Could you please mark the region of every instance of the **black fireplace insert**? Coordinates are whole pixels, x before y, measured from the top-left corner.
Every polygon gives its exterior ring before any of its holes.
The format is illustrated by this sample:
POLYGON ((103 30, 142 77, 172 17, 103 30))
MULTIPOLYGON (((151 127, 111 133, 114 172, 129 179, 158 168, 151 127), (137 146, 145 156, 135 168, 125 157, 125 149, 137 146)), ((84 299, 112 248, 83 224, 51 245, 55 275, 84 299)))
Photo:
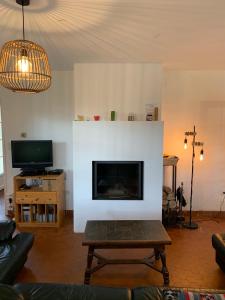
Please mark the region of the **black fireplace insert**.
POLYGON ((92 199, 95 200, 143 200, 143 161, 92 161, 92 199))

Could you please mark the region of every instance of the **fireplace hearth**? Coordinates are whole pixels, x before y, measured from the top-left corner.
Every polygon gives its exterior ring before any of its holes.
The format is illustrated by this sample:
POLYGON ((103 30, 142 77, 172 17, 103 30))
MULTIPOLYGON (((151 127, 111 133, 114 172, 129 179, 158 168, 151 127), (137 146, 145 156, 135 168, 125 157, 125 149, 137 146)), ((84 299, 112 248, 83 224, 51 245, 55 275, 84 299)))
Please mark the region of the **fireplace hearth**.
POLYGON ((92 199, 95 200, 143 200, 143 161, 92 161, 92 199))

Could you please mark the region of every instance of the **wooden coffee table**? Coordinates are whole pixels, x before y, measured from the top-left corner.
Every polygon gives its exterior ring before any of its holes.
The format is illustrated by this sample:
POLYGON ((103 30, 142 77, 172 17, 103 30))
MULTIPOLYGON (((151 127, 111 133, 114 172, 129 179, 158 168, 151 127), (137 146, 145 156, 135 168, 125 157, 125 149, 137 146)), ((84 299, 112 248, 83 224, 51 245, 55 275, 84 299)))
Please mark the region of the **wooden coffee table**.
POLYGON ((88 246, 87 266, 86 268, 84 281, 85 285, 90 283, 91 274, 108 264, 144 264, 153 269, 159 272, 163 275, 165 285, 169 284, 169 273, 166 264, 165 246, 171 244, 171 240, 160 220, 121 220, 119 221, 87 221, 85 232, 85 237, 82 245, 88 246), (140 259, 108 259, 96 253, 95 249, 121 249, 124 248, 149 248, 154 249, 153 255, 140 259), (161 259, 162 266, 161 268, 155 267, 155 259, 157 260, 161 259), (97 265, 92 268, 92 263, 94 256, 97 260, 97 265))

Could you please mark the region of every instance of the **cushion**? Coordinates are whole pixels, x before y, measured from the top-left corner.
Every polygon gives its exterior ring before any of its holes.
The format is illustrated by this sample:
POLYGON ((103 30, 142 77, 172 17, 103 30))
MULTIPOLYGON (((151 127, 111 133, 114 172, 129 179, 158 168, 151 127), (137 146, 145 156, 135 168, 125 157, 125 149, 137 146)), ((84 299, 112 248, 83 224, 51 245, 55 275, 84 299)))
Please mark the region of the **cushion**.
POLYGON ((151 286, 147 287, 137 287, 132 289, 132 300, 162 300, 162 292, 159 288, 151 286))
POLYGON ((140 287, 132 289, 132 300, 225 300, 225 295, 223 291, 213 290, 195 290, 189 291, 188 289, 170 288, 162 288, 150 286, 151 287, 140 287))
POLYGON ((212 293, 204 292, 185 292, 185 291, 180 293, 180 297, 177 299, 188 300, 192 299, 195 300, 223 300, 225 299, 225 295, 223 294, 212 293))
POLYGON ((174 290, 170 289, 164 289, 163 292, 163 300, 175 300, 182 299, 179 296, 179 291, 174 290))
POLYGON ((22 294, 17 291, 16 289, 11 286, 3 284, 0 284, 0 300, 25 300, 22 294))
POLYGON ((162 292, 162 296, 163 300, 208 300, 225 300, 225 294, 218 293, 215 291, 205 291, 201 290, 197 291, 191 291, 179 289, 174 289, 163 289, 162 292))
POLYGON ((0 221, 0 242, 9 240, 11 239, 16 227, 16 225, 14 221, 10 220, 5 220, 7 221, 0 221))

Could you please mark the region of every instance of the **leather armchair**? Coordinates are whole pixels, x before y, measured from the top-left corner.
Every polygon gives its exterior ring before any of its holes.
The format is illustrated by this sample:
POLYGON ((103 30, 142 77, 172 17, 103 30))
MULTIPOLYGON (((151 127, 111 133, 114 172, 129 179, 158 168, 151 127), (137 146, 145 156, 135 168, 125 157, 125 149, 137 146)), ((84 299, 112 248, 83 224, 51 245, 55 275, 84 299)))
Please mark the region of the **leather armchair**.
POLYGON ((214 248, 216 252, 216 261, 218 265, 219 265, 223 272, 225 272, 225 233, 217 234, 219 233, 212 235, 212 245, 214 248))
POLYGON ((12 284, 16 277, 16 276, 23 266, 27 259, 27 255, 33 244, 34 238, 33 234, 24 232, 23 233, 19 233, 13 236, 16 225, 14 221, 10 220, 0 221, 0 283, 12 284))

